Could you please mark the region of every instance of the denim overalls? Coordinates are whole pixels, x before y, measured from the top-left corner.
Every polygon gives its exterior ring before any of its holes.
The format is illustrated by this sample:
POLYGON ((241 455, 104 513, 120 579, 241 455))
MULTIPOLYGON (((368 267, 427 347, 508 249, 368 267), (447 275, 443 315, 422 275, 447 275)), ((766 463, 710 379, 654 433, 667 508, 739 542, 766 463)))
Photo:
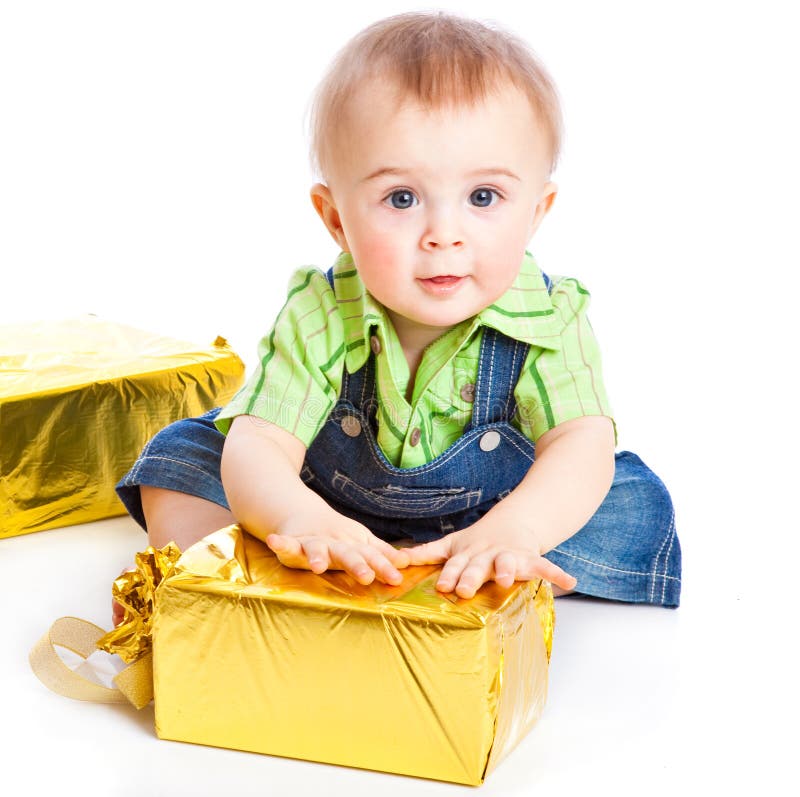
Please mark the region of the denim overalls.
MULTIPOLYGON (((461 437, 435 459, 421 466, 404 469, 391 465, 377 445, 376 399, 373 352, 360 370, 351 375, 344 369, 341 394, 328 419, 308 449, 300 475, 303 481, 338 511, 364 524, 380 537, 389 541, 410 538, 424 543, 474 523, 522 480, 534 460, 534 445, 510 423, 516 407, 513 391, 529 347, 489 327, 483 327, 472 417, 461 437)), ((632 452, 617 452, 614 484, 596 513, 583 528, 545 556, 577 579, 576 592, 614 600, 677 606, 680 598, 681 555, 671 499, 661 480, 632 452)), ((220 409, 215 409, 198 418, 177 421, 158 433, 147 445, 129 473, 117 485, 118 494, 132 516, 144 527, 138 485, 145 484, 186 492, 228 507, 218 471, 224 437, 212 423, 220 409)))

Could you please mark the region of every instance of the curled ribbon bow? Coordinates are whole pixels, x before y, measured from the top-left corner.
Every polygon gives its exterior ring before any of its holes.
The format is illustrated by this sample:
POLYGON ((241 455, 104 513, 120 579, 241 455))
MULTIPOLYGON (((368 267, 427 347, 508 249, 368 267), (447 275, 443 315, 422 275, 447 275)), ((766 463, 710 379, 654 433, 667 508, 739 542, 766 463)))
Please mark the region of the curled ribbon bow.
POLYGON ((180 555, 178 547, 172 541, 160 550, 150 547, 135 556, 136 568, 121 575, 113 583, 112 596, 124 609, 123 622, 109 632, 87 621, 72 617, 59 618, 33 648, 29 656, 31 667, 39 679, 53 691, 72 698, 97 702, 130 702, 140 710, 153 699, 152 654, 152 623, 156 588, 172 571, 180 555), (113 679, 114 689, 107 688, 82 677, 68 667, 56 653, 55 646, 65 647, 85 658, 98 649, 118 655, 128 666, 113 679))
POLYGON ((152 650, 152 625, 155 591, 158 586, 172 571, 180 555, 178 547, 171 541, 161 550, 150 547, 135 555, 136 568, 120 575, 114 582, 112 588, 112 598, 124 608, 124 617, 120 624, 100 638, 96 644, 98 648, 112 654, 117 654, 124 662, 131 664, 152 650))

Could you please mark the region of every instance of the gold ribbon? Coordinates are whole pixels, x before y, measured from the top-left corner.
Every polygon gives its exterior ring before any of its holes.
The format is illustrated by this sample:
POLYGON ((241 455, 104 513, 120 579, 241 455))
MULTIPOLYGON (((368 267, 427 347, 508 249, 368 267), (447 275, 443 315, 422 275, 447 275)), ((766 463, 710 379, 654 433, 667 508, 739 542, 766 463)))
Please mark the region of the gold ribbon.
POLYGON ((58 618, 30 652, 29 661, 34 672, 45 685, 56 693, 79 700, 108 703, 130 703, 140 710, 153 699, 152 649, 152 616, 157 587, 172 571, 181 553, 173 542, 159 550, 151 547, 136 555, 136 568, 123 574, 114 581, 112 596, 124 609, 123 621, 110 633, 88 621, 72 617, 58 618), (85 678, 69 668, 54 650, 56 646, 67 648, 85 659, 98 649, 118 655, 129 665, 111 680, 116 688, 105 687, 85 678))
POLYGON ((97 642, 106 634, 105 630, 87 621, 72 617, 63 617, 56 620, 46 634, 41 638, 30 652, 29 661, 34 672, 45 685, 56 693, 79 700, 106 703, 122 703, 129 702, 140 710, 153 699, 152 654, 148 653, 121 671, 112 681, 117 688, 108 688, 87 679, 70 669, 55 651, 55 646, 67 648, 85 659, 97 649, 97 642))

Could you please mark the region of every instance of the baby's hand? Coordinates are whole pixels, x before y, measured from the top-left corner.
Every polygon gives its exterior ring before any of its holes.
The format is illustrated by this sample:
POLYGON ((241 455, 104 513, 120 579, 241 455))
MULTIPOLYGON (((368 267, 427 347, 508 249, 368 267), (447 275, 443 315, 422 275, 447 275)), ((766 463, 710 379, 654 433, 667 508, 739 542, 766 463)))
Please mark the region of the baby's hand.
POLYGON ((406 568, 410 562, 406 551, 399 550, 376 536, 365 526, 331 509, 322 515, 306 515, 301 513, 284 523, 279 533, 268 534, 266 542, 283 564, 292 568, 309 569, 318 574, 329 570, 343 570, 351 574, 360 584, 369 585, 376 577, 382 582, 393 585, 401 584, 403 578, 397 568, 406 568))
POLYGON ((406 549, 412 565, 444 563, 436 588, 444 592, 455 591, 460 598, 471 598, 486 581, 493 580, 501 586, 508 588, 517 580, 530 580, 541 577, 566 590, 574 589, 577 580, 541 555, 538 541, 530 531, 506 527, 500 528, 489 520, 487 515, 475 524, 434 541, 406 549))

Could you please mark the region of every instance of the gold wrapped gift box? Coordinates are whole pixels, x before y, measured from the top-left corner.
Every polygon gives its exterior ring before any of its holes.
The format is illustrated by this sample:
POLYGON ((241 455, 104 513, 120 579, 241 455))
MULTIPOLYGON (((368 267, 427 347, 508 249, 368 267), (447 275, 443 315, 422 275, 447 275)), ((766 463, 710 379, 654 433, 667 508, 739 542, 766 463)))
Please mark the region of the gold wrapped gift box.
POLYGON ((266 545, 232 526, 212 534, 186 551, 156 591, 152 638, 156 731, 163 738, 477 785, 522 738, 538 718, 544 706, 554 617, 552 590, 546 581, 519 582, 508 590, 488 583, 469 601, 434 589, 441 566, 409 567, 400 586, 362 585, 343 572, 314 573, 282 566, 266 545))
POLYGON ((0 538, 125 514, 114 490, 115 483, 131 467, 148 438, 175 419, 197 415, 229 400, 244 380, 244 365, 221 338, 206 348, 88 316, 77 320, 0 326, 0 538))

